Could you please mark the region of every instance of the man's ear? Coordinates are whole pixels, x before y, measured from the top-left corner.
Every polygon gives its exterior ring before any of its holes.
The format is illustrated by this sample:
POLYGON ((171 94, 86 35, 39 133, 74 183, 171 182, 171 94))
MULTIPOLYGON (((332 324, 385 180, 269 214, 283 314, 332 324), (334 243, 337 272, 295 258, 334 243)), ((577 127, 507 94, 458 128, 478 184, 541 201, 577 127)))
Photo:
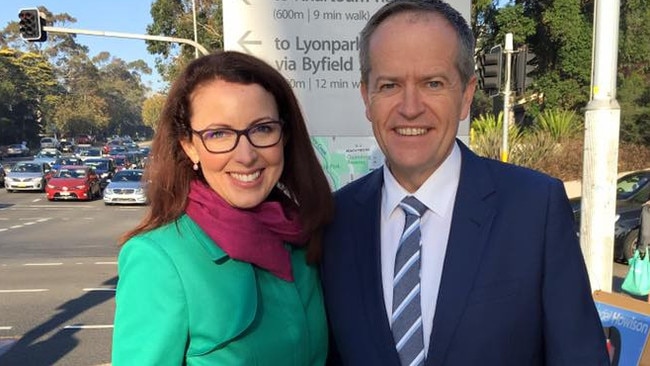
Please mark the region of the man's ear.
POLYGON ((372 122, 369 112, 369 102, 370 104, 368 92, 368 87, 367 83, 362 81, 360 85, 360 90, 361 94, 365 107, 365 114, 367 119, 371 122, 372 122))

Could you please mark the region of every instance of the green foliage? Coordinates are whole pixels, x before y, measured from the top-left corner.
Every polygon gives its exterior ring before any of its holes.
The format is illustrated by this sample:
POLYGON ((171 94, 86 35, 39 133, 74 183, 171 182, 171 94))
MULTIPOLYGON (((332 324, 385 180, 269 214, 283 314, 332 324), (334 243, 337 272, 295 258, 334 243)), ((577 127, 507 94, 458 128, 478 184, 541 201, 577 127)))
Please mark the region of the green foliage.
MULTIPOLYGON (((503 114, 501 113, 495 118, 493 114, 481 115, 473 120, 471 124, 470 145, 473 151, 479 155, 493 159, 500 160, 501 156, 501 150, 503 138, 503 114)), ((522 137, 522 131, 517 125, 511 124, 508 129, 508 143, 509 147, 518 145, 522 137)))
POLYGON ((548 134, 554 141, 561 142, 576 136, 580 132, 582 132, 583 128, 579 118, 574 111, 557 109, 546 109, 536 117, 535 127, 538 131, 547 132, 548 134))
MULTIPOLYGON (((154 0, 151 6, 151 15, 154 23, 147 25, 147 33, 153 35, 163 35, 194 40, 193 2, 196 6, 197 41, 210 52, 223 48, 222 0, 154 0)), ((183 66, 195 57, 195 49, 187 45, 181 46, 173 43, 146 41, 149 52, 159 56, 156 60, 156 68, 166 81, 172 81, 183 66)))

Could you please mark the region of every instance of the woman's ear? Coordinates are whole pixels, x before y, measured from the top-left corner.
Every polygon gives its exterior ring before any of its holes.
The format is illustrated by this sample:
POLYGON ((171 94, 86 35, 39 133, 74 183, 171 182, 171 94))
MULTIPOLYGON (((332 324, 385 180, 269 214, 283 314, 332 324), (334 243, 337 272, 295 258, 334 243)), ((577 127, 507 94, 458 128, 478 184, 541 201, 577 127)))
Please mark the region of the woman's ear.
POLYGON ((181 140, 180 143, 185 153, 188 157, 193 163, 198 163, 200 160, 198 151, 195 146, 192 139, 187 139, 185 140, 181 140))

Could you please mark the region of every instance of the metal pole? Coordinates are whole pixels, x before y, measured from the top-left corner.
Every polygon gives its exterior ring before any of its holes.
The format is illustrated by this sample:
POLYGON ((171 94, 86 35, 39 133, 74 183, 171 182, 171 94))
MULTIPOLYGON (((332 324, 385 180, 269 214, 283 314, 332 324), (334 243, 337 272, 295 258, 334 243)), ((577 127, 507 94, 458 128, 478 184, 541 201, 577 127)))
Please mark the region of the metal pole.
POLYGON ((203 46, 192 40, 181 38, 161 36, 148 35, 127 33, 89 30, 81 29, 65 28, 46 26, 42 29, 47 32, 56 33, 81 34, 87 35, 124 38, 171 42, 186 44, 193 46, 204 55, 208 55, 209 53, 203 46))
POLYGON ((503 101, 503 131, 502 144, 501 159, 504 163, 508 161, 509 150, 508 143, 508 132, 510 121, 509 122, 510 112, 510 104, 511 90, 510 86, 511 82, 511 58, 513 51, 513 33, 507 33, 505 39, 505 47, 504 51, 506 60, 505 79, 505 83, 503 101))
POLYGON ((616 99, 616 84, 619 26, 619 0, 596 0, 594 15, 594 55, 592 75, 592 95, 585 112, 585 131, 584 140, 580 238, 582 251, 587 265, 592 290, 612 291, 612 270, 615 227, 616 188, 618 156, 618 145, 620 125, 620 107, 616 99))
MULTIPOLYGON (((198 44, 197 37, 197 30, 196 11, 196 5, 195 0, 192 0, 193 20, 194 40, 194 42, 198 44)), ((195 58, 197 58, 199 57, 197 48, 195 48, 195 58)))

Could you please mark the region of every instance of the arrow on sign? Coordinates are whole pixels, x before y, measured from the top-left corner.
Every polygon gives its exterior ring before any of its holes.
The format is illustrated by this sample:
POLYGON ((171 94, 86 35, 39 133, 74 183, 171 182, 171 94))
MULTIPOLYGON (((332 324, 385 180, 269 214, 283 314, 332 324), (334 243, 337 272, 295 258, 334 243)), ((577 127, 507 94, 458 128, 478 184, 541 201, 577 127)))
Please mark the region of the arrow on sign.
POLYGON ((250 54, 250 50, 245 46, 247 45, 261 45, 262 42, 258 40, 246 40, 246 39, 251 32, 249 29, 238 41, 238 43, 243 50, 247 53, 250 54))

